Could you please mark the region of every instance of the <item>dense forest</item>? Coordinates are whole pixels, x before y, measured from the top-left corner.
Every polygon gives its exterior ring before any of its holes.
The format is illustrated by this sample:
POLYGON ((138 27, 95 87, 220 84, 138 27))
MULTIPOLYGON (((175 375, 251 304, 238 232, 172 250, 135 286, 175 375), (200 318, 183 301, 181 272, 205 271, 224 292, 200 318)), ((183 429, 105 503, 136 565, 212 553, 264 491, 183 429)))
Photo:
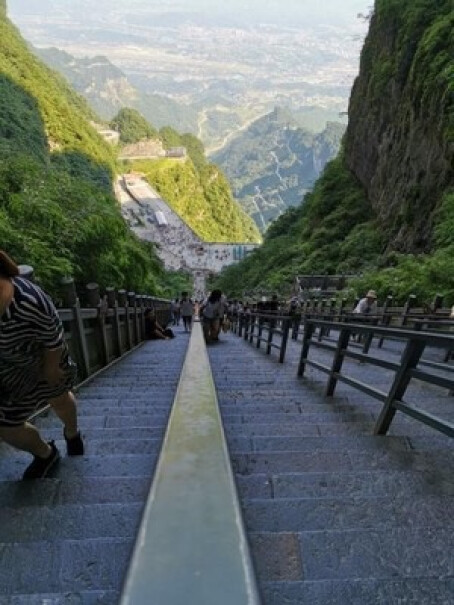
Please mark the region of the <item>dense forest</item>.
POLYGON ((360 72, 352 91, 349 108, 349 123, 339 156, 328 164, 313 191, 305 196, 304 205, 289 210, 272 224, 265 237, 264 245, 237 266, 228 268, 215 283, 224 290, 240 295, 246 288, 285 289, 297 274, 314 273, 353 273, 360 276, 351 283, 352 297, 373 286, 381 297, 391 293, 401 301, 413 292, 421 302, 429 301, 436 292, 444 294, 446 303, 454 303, 454 15, 452 0, 377 0, 371 18, 370 27, 361 56, 360 72))

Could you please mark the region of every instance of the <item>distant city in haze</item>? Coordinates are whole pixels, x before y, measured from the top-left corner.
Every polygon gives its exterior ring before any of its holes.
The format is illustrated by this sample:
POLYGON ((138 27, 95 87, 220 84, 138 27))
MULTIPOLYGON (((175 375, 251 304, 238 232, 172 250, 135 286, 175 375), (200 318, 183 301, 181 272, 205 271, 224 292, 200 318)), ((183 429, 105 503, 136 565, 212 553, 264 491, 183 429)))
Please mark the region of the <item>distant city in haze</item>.
POLYGON ((219 146, 213 122, 207 126, 207 112, 216 112, 225 137, 226 113, 234 110, 233 128, 243 125, 279 105, 293 111, 312 106, 325 111, 328 118, 346 111, 350 89, 358 70, 358 60, 367 25, 358 13, 368 14, 370 0, 243 0, 231 0, 227 3, 208 0, 128 0, 8 0, 8 13, 26 39, 38 47, 57 47, 77 57, 105 56, 123 71, 131 82, 145 92, 167 96, 198 111, 200 115, 199 135, 208 143, 219 146))

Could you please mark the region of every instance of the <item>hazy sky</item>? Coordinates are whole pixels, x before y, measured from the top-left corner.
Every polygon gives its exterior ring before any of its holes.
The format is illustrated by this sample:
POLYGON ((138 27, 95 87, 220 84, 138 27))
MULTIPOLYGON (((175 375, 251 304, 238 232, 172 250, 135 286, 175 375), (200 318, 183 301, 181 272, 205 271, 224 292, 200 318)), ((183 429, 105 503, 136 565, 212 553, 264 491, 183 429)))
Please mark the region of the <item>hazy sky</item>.
POLYGON ((303 26, 325 23, 342 25, 354 22, 358 12, 367 12, 372 0, 125 0, 8 0, 9 11, 12 17, 20 18, 33 15, 41 17, 58 13, 65 13, 84 23, 104 12, 107 22, 110 14, 123 15, 134 15, 135 11, 142 14, 158 14, 163 15, 170 13, 179 15, 183 18, 185 14, 193 21, 197 23, 198 19, 203 19, 204 24, 210 21, 217 25, 228 25, 244 26, 262 23, 272 23, 283 26, 303 26))

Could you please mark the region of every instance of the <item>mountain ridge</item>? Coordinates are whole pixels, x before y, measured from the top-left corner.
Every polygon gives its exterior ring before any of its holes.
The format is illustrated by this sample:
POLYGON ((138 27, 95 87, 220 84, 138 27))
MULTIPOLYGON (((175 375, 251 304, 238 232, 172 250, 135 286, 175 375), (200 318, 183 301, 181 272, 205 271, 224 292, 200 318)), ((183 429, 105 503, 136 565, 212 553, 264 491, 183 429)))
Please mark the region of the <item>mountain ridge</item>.
POLYGON ((428 304, 436 293, 443 293, 448 304, 454 303, 454 97, 453 93, 454 13, 451 0, 421 0, 417 3, 394 0, 376 0, 367 37, 361 55, 360 72, 353 88, 349 106, 349 124, 340 153, 336 159, 330 162, 301 207, 291 209, 275 221, 266 234, 264 245, 236 267, 227 269, 216 283, 220 288, 240 294, 244 286, 269 289, 290 287, 295 275, 311 273, 357 273, 363 276, 351 284, 350 296, 361 295, 373 286, 381 297, 393 295, 395 300, 404 301, 411 293, 428 304))
POLYGON ((255 121, 243 132, 219 152, 211 155, 212 160, 223 168, 232 185, 235 196, 246 211, 255 221, 261 230, 265 231, 270 223, 290 207, 300 205, 306 193, 312 189, 314 183, 328 161, 335 157, 338 151, 345 128, 342 124, 329 122, 321 133, 315 134, 300 126, 298 121, 289 110, 277 107, 272 111, 255 121))

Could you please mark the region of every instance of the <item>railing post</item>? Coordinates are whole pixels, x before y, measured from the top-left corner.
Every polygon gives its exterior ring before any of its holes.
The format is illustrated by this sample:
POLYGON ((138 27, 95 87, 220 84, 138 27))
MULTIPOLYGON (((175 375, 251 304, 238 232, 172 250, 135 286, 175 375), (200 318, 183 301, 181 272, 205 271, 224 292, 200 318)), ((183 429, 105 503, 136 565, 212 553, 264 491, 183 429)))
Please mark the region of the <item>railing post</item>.
MULTIPOLYGON (((325 319, 324 314, 325 309, 326 305, 326 300, 322 299, 319 304, 319 308, 318 311, 320 315, 320 319, 325 319)), ((318 340, 319 342, 322 341, 324 334, 324 327, 320 327, 319 329, 318 340)))
POLYGON ((271 352, 271 346, 274 333, 274 328, 270 322, 268 333, 266 344, 266 354, 268 354, 268 356, 271 352))
POLYGON ((251 313, 249 313, 245 316, 244 331, 244 335, 243 337, 246 342, 248 339, 249 332, 251 321, 251 313))
POLYGON ((251 344, 253 343, 254 331, 255 327, 257 323, 257 315, 255 314, 251 314, 250 318, 249 331, 249 343, 251 344))
POLYGON ((339 334, 339 336, 335 354, 333 361, 331 370, 325 392, 325 396, 333 396, 337 381, 336 374, 338 374, 341 370, 344 358, 344 352, 348 347, 351 332, 348 329, 342 328, 339 334))
POLYGON ((314 330, 314 325, 309 321, 305 318, 304 324, 303 341, 297 375, 301 377, 304 373, 305 367, 305 361, 307 357, 312 337, 314 330))
MULTIPOLYGON (((337 302, 335 298, 331 298, 333 299, 330 299, 329 310, 329 319, 330 317, 331 321, 336 314, 336 302, 337 302)), ((324 334, 328 337, 330 334, 330 328, 325 328, 324 334)))
POLYGON ((131 311, 131 318, 132 324, 130 332, 131 335, 130 348, 138 344, 138 331, 137 318, 136 295, 134 292, 128 292, 128 306, 131 311))
POLYGON ((261 345, 261 339, 263 328, 264 321, 263 318, 259 318, 258 327, 258 332, 257 339, 256 348, 259 349, 261 345))
POLYGON ((125 335, 122 334, 122 341, 123 349, 127 350, 131 349, 131 339, 129 319, 129 312, 127 302, 127 295, 126 290, 120 289, 117 294, 118 298, 118 307, 123 309, 125 331, 125 335))
POLYGON ((113 313, 112 318, 112 345, 115 341, 115 346, 112 346, 112 348, 115 352, 115 357, 119 357, 122 355, 123 347, 122 342, 121 325, 120 321, 116 290, 112 287, 108 287, 106 290, 107 304, 108 308, 112 309, 113 313))
POLYGON ((87 302, 87 306, 94 308, 98 307, 100 299, 100 294, 99 285, 93 282, 86 284, 85 298, 87 302))
POLYGON ((120 309, 120 296, 119 292, 114 292, 114 300, 113 311, 114 313, 113 318, 113 322, 117 345, 117 355, 118 357, 122 356, 124 349, 124 342, 121 324, 120 309))
POLYGON ((404 306, 401 318, 400 325, 403 326, 406 324, 407 318, 411 309, 413 306, 416 300, 416 296, 412 294, 408 297, 407 301, 404 306))
POLYGON ((145 295, 138 295, 136 298, 139 315, 138 319, 139 333, 139 340, 141 343, 144 339, 145 331, 145 321, 144 317, 145 311, 145 295))
POLYGON ((425 347, 425 342, 421 340, 414 340, 410 339, 402 355, 399 369, 396 373, 394 380, 386 400, 381 411, 373 433, 382 435, 386 434, 396 412, 394 405, 394 400, 401 400, 411 378, 411 370, 417 366, 425 347))
POLYGON ((345 308, 347 303, 347 299, 344 298, 340 300, 340 302, 338 311, 339 317, 339 321, 343 321, 343 317, 345 314, 345 308))
POLYGON ((434 297, 431 307, 432 312, 435 314, 438 310, 442 308, 443 300, 443 295, 437 293, 434 297))
MULTIPOLYGON (((388 309, 391 305, 393 300, 392 296, 388 295, 385 300, 382 311, 382 318, 381 316, 383 326, 388 327, 391 321, 392 317, 393 316, 387 313, 388 309)), ((377 343, 378 348, 382 348, 383 342, 384 342, 384 338, 383 336, 379 338, 378 345, 377 343)))
POLYGON ((106 307, 106 303, 101 304, 99 285, 96 283, 90 283, 86 285, 86 297, 88 306, 94 308, 98 308, 97 327, 100 338, 95 339, 96 348, 100 339, 101 342, 102 356, 104 362, 103 365, 107 365, 109 362, 109 352, 107 340, 107 334, 105 321, 106 307))
POLYGON ((85 331, 81 312, 80 303, 76 291, 74 281, 72 277, 65 277, 61 282, 63 301, 64 305, 72 309, 73 317, 73 325, 75 329, 75 340, 76 340, 80 355, 78 373, 82 379, 89 377, 90 372, 89 355, 87 345, 85 331))
POLYGON ((282 337, 281 346, 280 350, 279 363, 283 363, 285 358, 286 351, 288 340, 289 333, 290 329, 290 322, 288 318, 283 319, 282 330, 282 337))

